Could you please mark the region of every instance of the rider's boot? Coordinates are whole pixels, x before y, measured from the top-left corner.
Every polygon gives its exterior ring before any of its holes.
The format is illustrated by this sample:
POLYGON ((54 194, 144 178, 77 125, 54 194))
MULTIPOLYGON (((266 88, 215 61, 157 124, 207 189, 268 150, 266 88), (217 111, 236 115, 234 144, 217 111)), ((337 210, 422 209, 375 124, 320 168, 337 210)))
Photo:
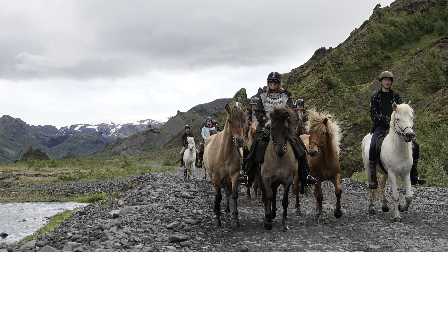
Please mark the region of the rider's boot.
POLYGON ((413 165, 411 169, 410 174, 411 185, 421 185, 426 183, 426 180, 419 177, 419 175, 417 171, 418 160, 413 160, 413 165))
POLYGON ((240 172, 240 174, 237 181, 239 182, 237 183, 243 184, 247 184, 247 177, 246 173, 244 169, 244 163, 241 167, 240 172))
POLYGON ((370 177, 369 188, 372 189, 376 189, 378 188, 378 184, 376 170, 376 165, 377 165, 376 161, 374 161, 370 160, 369 163, 370 173, 370 177))
POLYGON ((300 180, 301 181, 305 183, 307 185, 316 184, 318 180, 314 178, 311 174, 306 158, 304 157, 299 160, 298 168, 298 172, 300 180))

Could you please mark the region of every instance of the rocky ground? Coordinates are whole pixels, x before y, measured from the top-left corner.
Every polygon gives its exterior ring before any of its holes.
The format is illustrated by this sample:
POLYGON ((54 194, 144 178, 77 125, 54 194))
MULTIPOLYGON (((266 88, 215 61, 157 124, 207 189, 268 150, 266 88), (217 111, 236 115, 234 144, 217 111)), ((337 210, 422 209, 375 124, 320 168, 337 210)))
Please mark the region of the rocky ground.
MULTIPOLYGON (((367 192, 365 184, 353 179, 344 179, 342 183, 343 193, 342 197, 343 215, 339 220, 333 216, 335 197, 330 183, 324 183, 324 207, 326 222, 319 223, 316 217, 314 196, 305 194, 302 198, 302 215, 296 215, 294 209, 294 197, 291 192, 288 213, 290 231, 282 232, 281 218, 282 212, 280 203, 273 230, 267 232, 263 227, 263 207, 240 192, 239 205, 240 227, 232 229, 230 218, 224 218, 222 228, 214 225, 213 211, 214 191, 209 179, 203 180, 204 170, 196 169, 194 180, 185 181, 183 177, 183 171, 179 170, 173 172, 156 174, 124 179, 116 179, 92 184, 83 182, 66 189, 79 191, 83 186, 99 191, 111 191, 122 185, 123 191, 113 198, 108 198, 76 211, 56 229, 26 243, 17 243, 10 245, 0 244, 0 251, 8 252, 31 251, 65 251, 86 252, 90 251, 173 252, 199 251, 203 252, 282 251, 448 251, 445 207, 448 188, 413 188, 415 197, 407 213, 402 213, 402 222, 393 222, 393 212, 382 213, 380 200, 376 201, 377 214, 368 215, 367 192)), ((388 188, 388 194, 391 201, 391 192, 388 188)), ((280 190, 278 197, 283 196, 280 190)))

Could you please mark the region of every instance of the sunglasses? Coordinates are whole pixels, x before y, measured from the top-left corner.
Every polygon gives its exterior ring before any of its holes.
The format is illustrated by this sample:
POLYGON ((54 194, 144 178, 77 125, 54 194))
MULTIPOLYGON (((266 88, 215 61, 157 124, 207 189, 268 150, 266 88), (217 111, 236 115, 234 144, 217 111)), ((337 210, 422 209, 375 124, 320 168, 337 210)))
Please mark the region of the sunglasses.
POLYGON ((278 84, 280 81, 276 79, 270 79, 269 78, 268 83, 273 83, 278 84))

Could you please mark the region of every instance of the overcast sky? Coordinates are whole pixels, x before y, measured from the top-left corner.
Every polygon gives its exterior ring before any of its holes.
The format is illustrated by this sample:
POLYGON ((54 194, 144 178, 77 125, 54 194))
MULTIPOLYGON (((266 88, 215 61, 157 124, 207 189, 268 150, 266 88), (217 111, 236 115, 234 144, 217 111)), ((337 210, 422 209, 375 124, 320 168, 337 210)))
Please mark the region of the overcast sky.
MULTIPOLYGON (((284 73, 303 64, 321 47, 335 47, 349 36, 350 32, 369 18, 378 0, 253 1, 237 0, 216 1, 210 0, 167 0, 161 1, 125 0, 0 0, 0 114, 20 118, 31 125, 48 124, 59 127, 79 123, 130 122, 148 118, 165 121, 179 110, 186 111, 197 104, 206 103, 218 98, 231 98, 239 88, 245 87, 251 96, 263 85, 269 72, 274 71, 284 73)), ((380 2, 384 8, 393 1, 380 2)))

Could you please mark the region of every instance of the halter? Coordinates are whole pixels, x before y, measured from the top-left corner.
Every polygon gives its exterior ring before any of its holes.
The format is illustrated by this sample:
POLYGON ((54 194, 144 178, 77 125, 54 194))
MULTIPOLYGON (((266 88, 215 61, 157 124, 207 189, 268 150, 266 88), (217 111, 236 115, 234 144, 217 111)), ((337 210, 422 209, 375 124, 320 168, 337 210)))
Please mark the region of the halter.
POLYGON ((395 119, 395 123, 394 132, 399 135, 403 138, 407 135, 406 134, 405 132, 407 128, 410 128, 413 132, 413 127, 408 126, 403 129, 400 127, 396 121, 396 117, 395 119), (400 131, 398 132, 397 133, 396 127, 398 127, 400 131))
MULTIPOLYGON (((328 132, 326 131, 322 134, 324 135, 324 139, 319 146, 317 143, 316 143, 312 141, 309 141, 309 149, 311 148, 311 144, 315 144, 317 147, 318 149, 317 154, 318 156, 321 151, 322 151, 322 147, 324 146, 326 141, 326 137, 325 137, 328 132)), ((309 153, 307 149, 306 148, 305 146, 305 150, 308 155, 309 155, 309 153)))
MULTIPOLYGON (((278 154, 276 149, 276 145, 273 139, 272 138, 271 136, 271 141, 274 147, 274 151, 275 151, 277 157, 280 158, 278 154)), ((287 144, 287 140, 285 140, 285 143, 283 145, 283 149, 286 153, 287 144)))
POLYGON ((231 132, 230 130, 228 133, 228 136, 229 134, 232 138, 232 142, 236 145, 235 146, 237 149, 237 151, 241 158, 243 158, 243 157, 240 152, 239 149, 240 148, 244 147, 242 146, 238 146, 237 141, 236 143, 236 139, 231 132))

